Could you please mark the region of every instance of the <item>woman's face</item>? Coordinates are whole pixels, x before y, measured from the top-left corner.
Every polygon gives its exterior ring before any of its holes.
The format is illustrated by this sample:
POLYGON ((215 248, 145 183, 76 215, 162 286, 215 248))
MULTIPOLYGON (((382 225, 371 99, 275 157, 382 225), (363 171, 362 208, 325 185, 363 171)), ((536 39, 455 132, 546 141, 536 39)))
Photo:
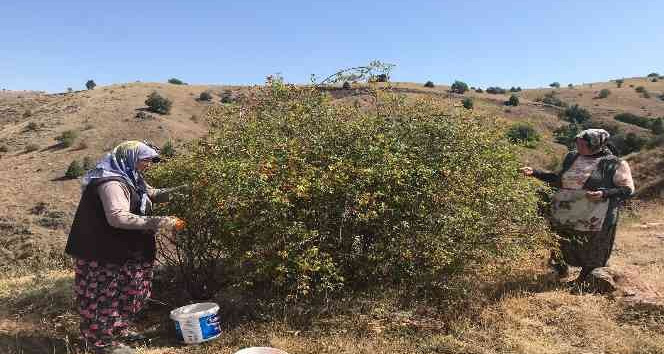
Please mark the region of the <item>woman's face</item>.
POLYGON ((576 141, 576 145, 578 153, 582 155, 591 155, 592 151, 589 144, 585 139, 581 138, 577 138, 576 141))
POLYGON ((141 173, 145 171, 151 166, 152 162, 152 160, 150 159, 141 159, 143 160, 139 160, 136 166, 136 169, 141 173))

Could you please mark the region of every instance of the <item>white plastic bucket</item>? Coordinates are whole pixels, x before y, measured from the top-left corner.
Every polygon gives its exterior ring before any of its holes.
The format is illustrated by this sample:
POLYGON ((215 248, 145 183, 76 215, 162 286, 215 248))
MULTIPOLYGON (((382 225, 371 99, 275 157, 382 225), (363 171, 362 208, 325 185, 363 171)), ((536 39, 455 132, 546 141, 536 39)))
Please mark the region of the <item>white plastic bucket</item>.
POLYGON ((221 333, 219 318, 217 314, 219 310, 219 306, 215 303, 196 303, 175 309, 170 312, 170 318, 175 321, 176 335, 179 340, 187 344, 196 344, 208 341, 217 338, 221 333))
POLYGON ((250 348, 245 348, 238 351, 233 354, 288 354, 288 353, 282 350, 276 348, 266 347, 248 347, 250 348))

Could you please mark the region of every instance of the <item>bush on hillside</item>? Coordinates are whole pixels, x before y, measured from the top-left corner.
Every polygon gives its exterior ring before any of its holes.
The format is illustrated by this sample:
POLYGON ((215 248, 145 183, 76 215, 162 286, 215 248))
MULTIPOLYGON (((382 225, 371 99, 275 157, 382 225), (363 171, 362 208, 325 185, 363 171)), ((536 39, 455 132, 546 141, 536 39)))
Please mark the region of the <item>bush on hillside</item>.
POLYGON ((509 99, 505 102, 505 105, 510 106, 518 106, 519 104, 519 98, 517 95, 513 94, 512 94, 509 99))
POLYGON ((558 143, 566 146, 570 149, 575 149, 575 140, 576 136, 583 128, 576 124, 570 123, 571 124, 564 125, 556 129, 553 134, 554 136, 554 141, 558 143))
POLYGON ((201 101, 208 101, 212 100, 213 96, 212 95, 209 91, 204 91, 200 93, 198 100, 201 101))
POLYGON ((61 147, 67 148, 72 146, 74 142, 78 136, 77 132, 72 130, 68 130, 63 132, 62 132, 60 136, 56 137, 56 140, 59 141, 61 147))
POLYGON ((553 88, 560 88, 560 83, 558 82, 554 82, 549 85, 549 86, 553 88))
POLYGON ((151 112, 162 114, 169 114, 170 110, 172 106, 172 101, 160 95, 154 90, 146 99, 145 103, 148 107, 151 112))
POLYGON ((591 115, 589 111, 581 107, 577 103, 573 106, 569 107, 562 113, 561 118, 571 123, 576 124, 583 124, 591 120, 591 115))
POLYGON ((350 83, 351 82, 345 81, 344 81, 342 85, 342 89, 346 90, 350 90, 352 87, 350 83))
POLYGON ((207 115, 215 130, 184 153, 151 169, 150 180, 156 185, 193 184, 190 196, 176 196, 158 211, 162 215, 179 215, 189 222, 186 230, 171 239, 178 247, 162 247, 164 261, 181 267, 178 279, 192 298, 206 298, 223 285, 262 296, 299 301, 324 298, 355 289, 402 284, 411 290, 449 285, 444 280, 472 265, 501 264, 497 259, 512 259, 525 249, 540 246, 543 225, 536 215, 537 203, 533 184, 518 176, 519 161, 503 133, 489 121, 452 113, 428 100, 409 103, 380 91, 376 96, 376 109, 331 104, 324 94, 313 88, 289 86, 275 82, 258 90, 240 105, 227 105, 207 115))
POLYGON ((65 177, 70 178, 70 179, 77 178, 81 176, 85 173, 85 171, 81 164, 76 160, 73 160, 68 167, 65 173, 65 177))
POLYGON ((176 85, 187 85, 186 83, 181 80, 180 80, 176 78, 170 78, 168 81, 168 83, 176 85))
POLYGON ((616 80, 615 81, 615 82, 618 88, 621 88, 622 84, 623 86, 624 80, 625 79, 618 79, 616 80))
POLYGON ((88 156, 84 157, 82 167, 85 171, 95 168, 95 164, 92 158, 88 156))
POLYGON ((162 156, 168 157, 170 158, 175 156, 176 152, 175 148, 172 142, 173 141, 168 140, 163 146, 160 151, 162 156))
POLYGON ((433 82, 431 81, 427 81, 424 85, 424 87, 431 88, 433 88, 435 86, 433 82))
POLYGON ((610 90, 608 89, 603 89, 599 91, 598 97, 601 99, 607 98, 610 94, 610 90))
POLYGON ((85 85, 88 90, 92 90, 96 87, 96 83, 92 80, 88 80, 85 85))
POLYGON ((488 87, 486 90, 487 93, 492 94, 505 94, 507 91, 504 89, 500 87, 488 87))
POLYGON ((546 96, 536 98, 535 101, 541 102, 545 104, 547 104, 559 107, 567 107, 567 103, 563 101, 558 97, 556 91, 552 91, 550 92, 544 95, 546 96))
POLYGON ((659 77, 659 74, 655 72, 651 72, 653 73, 648 74, 647 78, 648 76, 648 78, 659 77))
POLYGON ((644 86, 637 86, 635 89, 636 92, 641 93, 646 92, 646 90, 644 86))
POLYGON ((540 135, 531 124, 527 123, 514 123, 508 130, 506 135, 511 142, 525 146, 529 148, 535 148, 540 139, 540 135))
POLYGON ((477 93, 482 93, 484 92, 482 88, 478 88, 474 91, 477 93))
POLYGON ((651 124, 650 128, 653 133, 657 135, 662 134, 664 133, 664 117, 660 117, 653 120, 652 124, 651 124))
POLYGON ((226 90, 222 93, 220 102, 225 104, 229 104, 234 102, 233 96, 231 90, 226 90))
POLYGON ((571 89, 575 86, 574 85, 570 83, 570 85, 569 83, 567 87, 570 89, 571 89))
POLYGON ((648 142, 649 140, 634 133, 628 133, 626 134, 620 133, 611 136, 610 143, 616 148, 617 148, 620 155, 626 155, 635 152, 640 151, 648 142))
POLYGON ((614 119, 618 121, 639 126, 646 129, 651 129, 654 120, 647 117, 640 116, 630 113, 621 113, 614 116, 614 119))
POLYGON ((658 82, 658 78, 657 77, 653 77, 651 80, 651 82, 658 82))
POLYGON ((474 101, 471 97, 467 97, 462 100, 462 104, 464 108, 470 110, 474 108, 474 101))
POLYGON ((451 92, 461 94, 465 93, 469 89, 468 85, 464 82, 456 80, 451 86, 451 92))

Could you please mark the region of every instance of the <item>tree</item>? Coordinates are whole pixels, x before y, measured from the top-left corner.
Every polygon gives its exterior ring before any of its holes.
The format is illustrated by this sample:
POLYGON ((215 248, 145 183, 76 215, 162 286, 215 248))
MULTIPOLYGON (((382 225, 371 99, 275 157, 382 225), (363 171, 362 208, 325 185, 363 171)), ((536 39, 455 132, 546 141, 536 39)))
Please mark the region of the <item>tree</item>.
POLYGON ((431 88, 435 87, 434 86, 434 83, 431 81, 427 81, 424 85, 424 87, 431 88))
POLYGON ((467 84, 464 82, 456 80, 451 86, 451 92, 462 94, 466 92, 469 88, 467 84))
POLYGON ((514 123, 507 132, 507 136, 509 140, 516 144, 520 144, 530 148, 535 148, 540 139, 540 135, 531 124, 527 123, 514 123))
POLYGON ((615 82, 618 88, 619 88, 623 85, 624 81, 624 79, 619 79, 615 80, 615 82))
POLYGON ((73 179, 73 178, 77 178, 81 176, 85 173, 85 171, 81 165, 77 160, 73 160, 68 167, 65 173, 65 177, 73 179))
POLYGON ((549 86, 553 88, 560 88, 560 83, 558 82, 554 82, 549 85, 549 86))
POLYGON ((204 91, 200 93, 199 97, 199 101, 210 101, 212 98, 212 96, 210 92, 208 91, 204 91))
POLYGON ((661 117, 654 120, 651 125, 651 129, 653 133, 657 135, 662 134, 664 133, 664 117, 661 117))
POLYGON ((346 90, 350 90, 351 89, 351 85, 348 81, 344 81, 342 85, 342 89, 346 90))
POLYGON ((170 111, 172 105, 172 101, 160 95, 154 90, 146 99, 145 104, 149 107, 150 111, 161 114, 168 114, 170 111))
POLYGON ((590 112, 576 104, 568 108, 562 113, 562 118, 571 123, 576 124, 583 124, 591 120, 591 116, 590 112))
POLYGON ((96 87, 96 83, 92 80, 88 80, 85 85, 88 90, 92 90, 96 87))
POLYGON ((650 78, 655 77, 659 77, 659 74, 655 72, 653 72, 647 75, 649 76, 646 77, 650 78))
POLYGON ((517 95, 513 94, 512 94, 509 99, 509 100, 505 102, 505 105, 512 106, 518 106, 519 104, 519 99, 517 95))
POLYGON ((172 78, 168 80, 168 83, 178 85, 186 85, 186 83, 176 78, 172 78))
POLYGON ((573 84, 569 83, 571 84, 568 84, 568 88, 572 89, 573 88, 573 84))

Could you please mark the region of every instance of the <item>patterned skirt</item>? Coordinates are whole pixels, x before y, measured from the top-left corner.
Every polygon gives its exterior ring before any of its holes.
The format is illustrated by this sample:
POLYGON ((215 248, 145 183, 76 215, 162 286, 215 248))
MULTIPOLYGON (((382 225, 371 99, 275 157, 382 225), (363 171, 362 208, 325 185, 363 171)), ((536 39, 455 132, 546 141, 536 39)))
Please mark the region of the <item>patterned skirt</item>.
POLYGON ((153 272, 153 261, 131 260, 121 264, 102 263, 95 261, 75 259, 75 280, 74 287, 77 309, 80 315, 80 328, 81 334, 86 344, 96 347, 102 347, 116 344, 115 340, 126 334, 130 323, 134 315, 141 310, 151 293, 151 287, 153 272))

